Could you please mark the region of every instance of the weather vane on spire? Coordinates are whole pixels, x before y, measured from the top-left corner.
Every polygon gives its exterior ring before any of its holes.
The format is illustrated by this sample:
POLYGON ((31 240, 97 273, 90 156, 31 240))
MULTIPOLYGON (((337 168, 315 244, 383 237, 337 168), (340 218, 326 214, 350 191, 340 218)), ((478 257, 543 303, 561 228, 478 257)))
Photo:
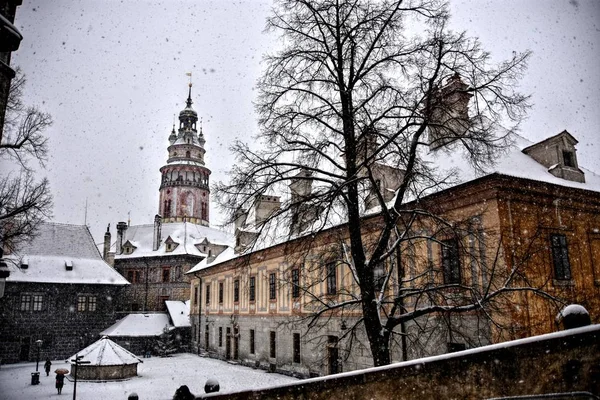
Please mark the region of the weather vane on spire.
POLYGON ((192 85, 192 72, 187 72, 186 74, 189 78, 189 87, 193 86, 192 85))

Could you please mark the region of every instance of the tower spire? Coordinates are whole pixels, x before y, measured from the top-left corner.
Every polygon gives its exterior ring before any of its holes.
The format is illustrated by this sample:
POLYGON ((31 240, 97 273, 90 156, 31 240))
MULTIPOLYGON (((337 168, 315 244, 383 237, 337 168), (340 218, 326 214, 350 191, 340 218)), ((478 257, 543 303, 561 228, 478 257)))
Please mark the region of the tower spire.
POLYGON ((189 90, 188 97, 186 101, 186 106, 189 108, 191 108, 192 103, 191 94, 192 83, 190 81, 189 86, 189 90))
POLYGON ((186 102, 187 107, 190 108, 192 104, 191 94, 192 82, 192 72, 189 72, 185 74, 189 77, 189 89, 188 98, 186 102))

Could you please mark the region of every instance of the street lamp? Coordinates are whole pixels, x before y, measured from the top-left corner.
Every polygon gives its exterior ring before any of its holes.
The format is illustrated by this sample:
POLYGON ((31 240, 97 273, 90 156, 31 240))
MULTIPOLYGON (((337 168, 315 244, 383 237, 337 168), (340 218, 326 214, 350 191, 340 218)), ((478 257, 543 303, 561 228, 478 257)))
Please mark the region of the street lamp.
POLYGON ((6 279, 9 277, 10 273, 8 266, 3 256, 2 241, 0 237, 0 297, 1 299, 4 295, 6 279))
POLYGON ((40 350, 42 346, 43 342, 43 341, 39 339, 34 343, 36 343, 37 349, 36 369, 36 372, 38 372, 39 361, 40 357, 40 350))
POLYGON ((76 355, 75 359, 72 359, 71 362, 73 362, 75 366, 74 373, 74 385, 73 396, 73 400, 76 400, 76 393, 77 379, 77 375, 78 365, 85 364, 89 364, 92 362, 90 361, 86 361, 81 359, 85 356, 80 356, 76 355))

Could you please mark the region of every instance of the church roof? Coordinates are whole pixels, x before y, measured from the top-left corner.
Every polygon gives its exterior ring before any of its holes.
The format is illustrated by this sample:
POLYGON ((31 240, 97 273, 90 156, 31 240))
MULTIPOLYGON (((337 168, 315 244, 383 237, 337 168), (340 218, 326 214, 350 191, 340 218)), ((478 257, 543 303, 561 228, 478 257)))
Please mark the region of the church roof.
POLYGON ((206 240, 210 243, 220 245, 233 245, 234 241, 233 235, 227 232, 205 226, 200 225, 187 222, 175 222, 171 223, 163 223, 161 227, 161 240, 159 248, 153 251, 154 229, 154 225, 150 224, 129 226, 125 232, 123 242, 129 241, 137 246, 134 252, 130 254, 116 254, 114 259, 126 259, 153 256, 151 257, 164 256, 187 255, 201 256, 205 257, 208 255, 201 251, 197 246, 206 240), (168 252, 165 241, 169 236, 178 246, 168 252))
POLYGON ((90 361, 89 365, 98 366, 128 365, 143 362, 136 356, 127 350, 111 340, 105 336, 93 343, 70 358, 74 360, 76 356, 83 357, 83 361, 90 361))
POLYGON ((125 285, 129 284, 124 278, 103 260, 87 227, 83 225, 73 225, 53 223, 41 223, 34 239, 20 245, 11 255, 6 256, 11 273, 7 280, 9 282, 61 283, 70 284, 92 284, 125 285))

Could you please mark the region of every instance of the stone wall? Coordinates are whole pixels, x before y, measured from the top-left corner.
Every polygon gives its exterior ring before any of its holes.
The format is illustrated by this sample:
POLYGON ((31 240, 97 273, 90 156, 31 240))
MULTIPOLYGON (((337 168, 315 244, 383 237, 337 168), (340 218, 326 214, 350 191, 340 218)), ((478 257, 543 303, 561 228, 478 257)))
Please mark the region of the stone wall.
POLYGON ((109 285, 77 285, 55 284, 19 283, 8 282, 6 286, 5 296, 0 299, 0 358, 4 364, 22 361, 34 361, 37 356, 36 340, 42 340, 43 344, 40 350, 40 358, 63 359, 71 356, 96 340, 100 332, 116 322, 115 306, 121 287, 109 285), (20 311, 22 293, 34 293, 43 295, 42 309, 38 311, 20 311), (97 298, 96 311, 77 311, 77 300, 80 293, 97 298))
MULTIPOLYGON (((372 367, 373 361, 364 329, 358 327, 351 336, 347 330, 356 323, 356 319, 332 317, 308 331, 306 321, 298 318, 279 316, 246 315, 228 314, 218 314, 202 315, 200 319, 199 332, 192 344, 192 348, 211 357, 236 361, 244 365, 304 378, 322 376, 337 372, 350 371, 372 367), (299 363, 294 361, 294 334, 300 335, 299 363), (275 357, 271 357, 270 350, 271 332, 275 332, 275 357), (250 330, 254 330, 254 352, 251 351, 250 330), (206 331, 207 325, 209 342, 206 347, 206 331), (236 340, 238 345, 237 358, 235 351, 236 340)), ((446 324, 422 318, 417 321, 420 325, 418 330, 414 322, 407 323, 406 359, 446 353, 449 349, 450 337, 446 329, 446 324), (423 333, 426 326, 431 326, 431 332, 423 333)), ((468 333, 472 336, 482 335, 486 332, 477 326, 483 325, 483 321, 467 316, 452 321, 456 344, 472 348, 472 343, 463 343, 468 333), (456 335, 459 331, 464 332, 462 336, 456 335)), ((403 356, 402 344, 399 340, 391 344, 392 361, 401 361, 403 356)), ((488 344, 482 336, 479 345, 488 344)), ((197 324, 195 317, 191 323, 197 324)))
POLYGON ((586 327, 434 357, 420 359, 389 366, 302 381, 297 384, 256 391, 207 395, 206 398, 238 400, 247 399, 298 399, 313 400, 344 399, 348 400, 377 399, 487 399, 496 397, 583 391, 598 395, 600 391, 600 324, 586 327))
POLYGON ((190 277, 184 273, 201 261, 202 257, 190 256, 173 256, 169 257, 151 257, 145 258, 115 259, 115 269, 128 280, 128 271, 140 271, 140 282, 134 281, 122 291, 121 303, 122 311, 166 311, 164 299, 186 301, 190 299, 190 277), (163 282, 162 272, 164 268, 170 268, 170 277, 168 282, 163 282))

